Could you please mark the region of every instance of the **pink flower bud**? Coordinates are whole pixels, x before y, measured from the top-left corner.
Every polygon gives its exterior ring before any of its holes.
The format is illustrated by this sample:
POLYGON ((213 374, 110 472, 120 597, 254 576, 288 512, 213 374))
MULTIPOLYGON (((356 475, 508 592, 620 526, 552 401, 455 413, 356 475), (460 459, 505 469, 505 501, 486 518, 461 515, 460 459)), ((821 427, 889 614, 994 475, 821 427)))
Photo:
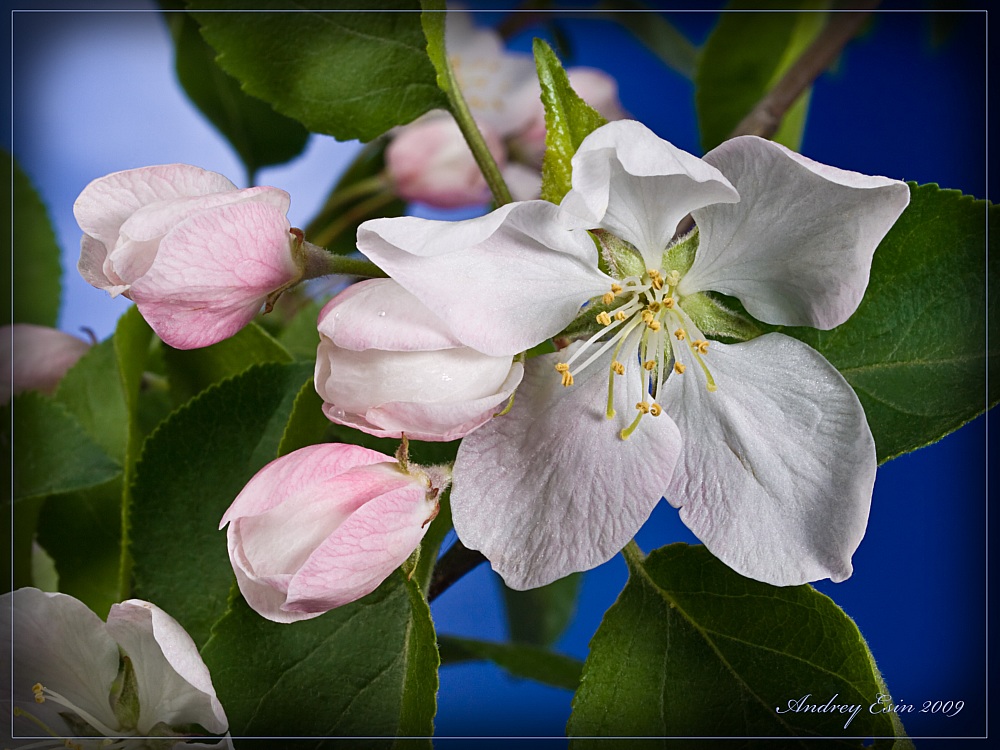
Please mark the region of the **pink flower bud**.
MULTIPOLYGON (((399 129, 385 152, 386 168, 398 195, 405 200, 420 202, 442 208, 450 208, 488 203, 490 192, 485 180, 455 121, 449 116, 432 116, 399 129)), ((506 158, 504 146, 493 130, 485 125, 480 128, 492 155, 502 167, 506 158)))
POLYGON ((315 374, 315 387, 324 402, 323 411, 330 420, 381 437, 406 437, 428 441, 446 441, 460 438, 488 421, 504 405, 521 380, 524 367, 510 356, 489 356, 462 344, 433 312, 393 280, 375 278, 352 285, 328 303, 320 313, 318 325, 320 336, 315 374))
POLYGON ((258 312, 268 296, 292 284, 302 276, 301 260, 296 256, 302 245, 301 236, 291 233, 287 217, 289 194, 273 187, 258 187, 240 190, 221 175, 188 165, 175 164, 121 171, 92 181, 74 202, 74 214, 84 234, 78 268, 85 281, 114 295, 123 294, 133 300, 153 329, 168 344, 182 350, 210 345, 235 334, 258 312))
POLYGON ((305 447, 269 463, 252 478, 222 518, 220 528, 227 525, 229 555, 241 591, 248 604, 263 617, 276 622, 290 622, 315 617, 331 609, 352 602, 375 590, 416 549, 438 508, 437 496, 446 482, 412 466, 407 473, 389 456, 355 445, 324 444, 305 447))
POLYGON ((16 324, 0 327, 0 403, 7 403, 12 395, 30 390, 38 390, 49 394, 53 393, 62 377, 89 348, 89 344, 76 337, 53 328, 29 324, 16 324))

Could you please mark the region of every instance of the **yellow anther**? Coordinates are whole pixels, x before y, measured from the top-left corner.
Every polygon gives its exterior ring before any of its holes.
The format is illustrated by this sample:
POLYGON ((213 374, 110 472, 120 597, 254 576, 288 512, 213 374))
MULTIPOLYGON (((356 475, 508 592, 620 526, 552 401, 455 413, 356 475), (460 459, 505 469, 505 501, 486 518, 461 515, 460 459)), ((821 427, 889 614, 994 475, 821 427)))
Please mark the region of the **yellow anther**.
POLYGON ((678 374, 683 374, 686 368, 684 364, 680 362, 675 362, 674 367, 674 371, 678 374))
POLYGON ((569 365, 566 363, 557 363, 554 369, 562 375, 562 386, 567 387, 572 386, 574 381, 572 375, 569 371, 569 365))
POLYGON ((650 412, 651 416, 655 417, 659 416, 662 412, 662 408, 659 404, 653 403, 650 408, 650 412))
POLYGON ((607 326, 611 324, 611 317, 607 311, 604 311, 596 316, 596 321, 603 326, 607 326))
POLYGON ((696 340, 691 342, 693 347, 701 354, 706 354, 708 350, 709 346, 709 342, 705 340, 696 340))
POLYGON ((36 683, 32 688, 33 693, 35 702, 39 704, 44 703, 46 699, 43 693, 44 688, 41 683, 36 683))
POLYGON ((620 284, 613 283, 611 286, 611 291, 615 294, 619 294, 622 290, 622 286, 618 285, 620 284))
POLYGON ((683 328, 679 328, 674 331, 674 335, 679 341, 683 341, 686 337, 686 333, 683 328))
POLYGON ((669 272, 666 278, 666 280, 669 286, 674 287, 679 283, 681 276, 680 272, 675 269, 669 272))
POLYGON ((647 324, 651 323, 654 319, 654 314, 648 310, 645 310, 642 314, 642 320, 647 324))
POLYGON ((615 315, 615 319, 619 321, 623 321, 627 319, 627 317, 628 317, 626 313, 622 311, 618 311, 615 315))
POLYGON ((647 273, 651 279, 661 278, 661 275, 658 269, 647 269, 647 273))
POLYGON ((643 365, 644 369, 648 371, 652 371, 656 364, 654 360, 647 360, 643 365))
POLYGON ((614 301, 615 295, 613 292, 607 292, 602 297, 602 302, 605 304, 610 304, 614 301))
POLYGON ((625 371, 625 368, 622 362, 617 361, 613 361, 612 368, 615 373, 619 375, 623 375, 625 371))
POLYGON ((669 309, 673 309, 675 304, 673 297, 667 297, 662 302, 663 306, 669 309))
POLYGON ((662 278, 658 275, 651 279, 651 283, 654 289, 659 290, 663 288, 664 282, 662 278))
POLYGON ((657 302, 653 302, 647 305, 647 310, 653 313, 658 313, 661 308, 661 304, 657 302))
POLYGON ((636 409, 640 411, 641 413, 646 414, 650 412, 650 403, 643 401, 636 403, 636 409))
POLYGON ((660 322, 656 320, 651 321, 647 322, 647 327, 653 331, 658 331, 662 328, 660 322))

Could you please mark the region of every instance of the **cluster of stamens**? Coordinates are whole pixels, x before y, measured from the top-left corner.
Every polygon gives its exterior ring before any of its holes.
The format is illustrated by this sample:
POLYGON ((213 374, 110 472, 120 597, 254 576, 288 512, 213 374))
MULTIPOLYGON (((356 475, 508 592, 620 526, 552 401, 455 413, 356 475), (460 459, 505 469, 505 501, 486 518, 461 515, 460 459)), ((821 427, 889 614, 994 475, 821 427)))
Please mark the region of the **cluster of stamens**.
POLYGON ((614 310, 603 310, 594 317, 602 328, 575 351, 567 361, 556 364, 555 369, 561 375, 563 387, 574 385, 573 372, 579 373, 614 346, 609 373, 606 415, 609 419, 615 416, 613 405, 614 378, 624 374, 630 357, 639 356, 642 366, 643 392, 652 398, 636 403, 637 414, 633 422, 619 433, 622 439, 627 439, 636 428, 643 415, 659 416, 664 409, 655 400, 661 396, 667 377, 672 373, 682 375, 687 368, 679 360, 677 347, 686 346, 705 374, 708 391, 716 390, 714 380, 702 358, 708 351, 709 342, 703 339, 690 340, 687 331, 692 325, 676 303, 675 294, 681 275, 676 269, 664 274, 660 269, 650 269, 641 277, 628 277, 615 284, 600 298, 603 305, 612 306, 617 298, 625 301, 614 310), (596 345, 596 349, 580 365, 575 363, 596 345), (667 326, 668 322, 676 341, 672 341, 667 326), (622 350, 626 354, 620 360, 622 350))
MULTIPOLYGON (((84 721, 92 728, 103 735, 105 739, 101 740, 101 747, 111 748, 118 745, 118 741, 114 739, 118 733, 88 712, 78 707, 67 698, 38 682, 31 687, 34 699, 38 705, 51 701, 68 710, 69 714, 73 715, 84 721)), ((37 717, 18 706, 14 706, 14 716, 24 717, 40 728, 44 732, 55 738, 59 738, 59 734, 37 717)), ((61 744, 74 750, 83 750, 83 745, 66 739, 61 744)), ((36 746, 40 747, 47 743, 43 741, 36 746)))

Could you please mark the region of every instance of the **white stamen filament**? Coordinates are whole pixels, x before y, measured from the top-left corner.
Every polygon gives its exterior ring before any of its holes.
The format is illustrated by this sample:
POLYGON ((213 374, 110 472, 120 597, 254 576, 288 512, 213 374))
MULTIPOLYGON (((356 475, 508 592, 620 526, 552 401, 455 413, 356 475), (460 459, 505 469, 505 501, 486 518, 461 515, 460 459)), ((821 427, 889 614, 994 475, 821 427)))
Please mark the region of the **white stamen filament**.
POLYGON ((85 721, 96 730, 107 737, 112 737, 120 733, 116 730, 112 729, 88 712, 76 706, 70 701, 60 694, 46 687, 41 686, 40 691, 46 701, 49 700, 66 708, 85 721))

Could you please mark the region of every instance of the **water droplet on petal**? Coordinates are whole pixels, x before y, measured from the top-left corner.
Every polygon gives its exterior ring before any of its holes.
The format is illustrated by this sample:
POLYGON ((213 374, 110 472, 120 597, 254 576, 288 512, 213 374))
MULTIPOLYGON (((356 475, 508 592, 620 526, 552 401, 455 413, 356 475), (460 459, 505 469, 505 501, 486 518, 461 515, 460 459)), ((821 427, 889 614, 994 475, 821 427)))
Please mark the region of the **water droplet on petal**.
POLYGON ((384 310, 377 312, 378 317, 385 317, 386 313, 384 310))

